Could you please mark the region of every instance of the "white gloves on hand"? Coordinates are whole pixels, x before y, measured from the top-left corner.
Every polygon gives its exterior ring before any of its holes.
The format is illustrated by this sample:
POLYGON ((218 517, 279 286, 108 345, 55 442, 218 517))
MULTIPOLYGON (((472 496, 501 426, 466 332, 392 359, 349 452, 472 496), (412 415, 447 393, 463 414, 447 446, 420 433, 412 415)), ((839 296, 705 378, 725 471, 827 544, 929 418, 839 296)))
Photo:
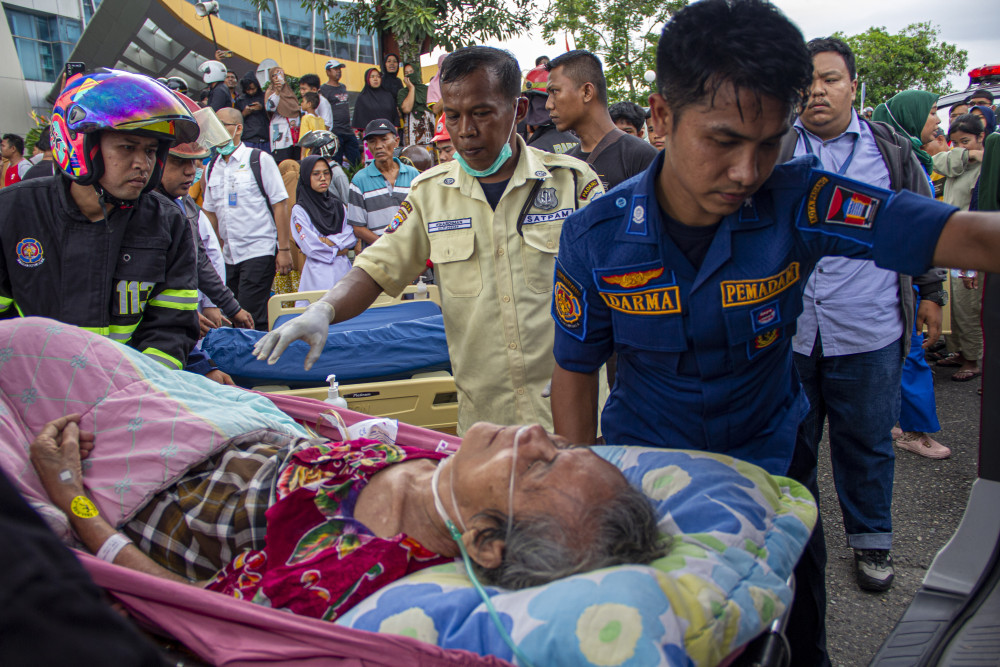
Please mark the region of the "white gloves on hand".
POLYGON ((330 324, 334 320, 335 312, 333 306, 324 301, 318 301, 313 303, 301 314, 266 335, 254 346, 253 353, 258 360, 267 360, 268 365, 273 365, 284 352, 290 343, 296 340, 304 340, 311 346, 304 362, 304 370, 309 370, 320 356, 326 340, 330 324))

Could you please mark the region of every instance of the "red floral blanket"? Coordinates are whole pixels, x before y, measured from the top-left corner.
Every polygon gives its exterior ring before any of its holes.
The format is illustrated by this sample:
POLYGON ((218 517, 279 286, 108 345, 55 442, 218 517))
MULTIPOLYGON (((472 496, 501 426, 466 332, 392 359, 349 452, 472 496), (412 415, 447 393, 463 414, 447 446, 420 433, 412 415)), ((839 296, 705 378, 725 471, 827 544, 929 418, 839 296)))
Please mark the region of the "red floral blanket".
POLYGON ((267 541, 263 550, 246 550, 219 573, 206 588, 306 616, 332 621, 378 589, 414 571, 452 560, 429 551, 403 533, 388 539, 378 538, 353 517, 358 495, 375 473, 390 465, 417 458, 443 459, 444 454, 417 448, 384 444, 373 440, 361 439, 352 441, 317 444, 296 452, 278 478, 275 503, 267 510, 267 541))

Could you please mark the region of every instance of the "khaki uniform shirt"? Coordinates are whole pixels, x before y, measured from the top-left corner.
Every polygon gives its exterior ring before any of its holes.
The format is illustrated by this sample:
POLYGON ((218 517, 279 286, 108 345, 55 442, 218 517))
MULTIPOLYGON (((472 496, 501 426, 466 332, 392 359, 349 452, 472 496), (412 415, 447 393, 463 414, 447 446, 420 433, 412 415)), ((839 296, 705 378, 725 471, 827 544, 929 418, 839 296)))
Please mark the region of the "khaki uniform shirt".
POLYGON ((550 314, 555 258, 564 219, 605 191, 595 173, 581 160, 528 148, 519 137, 520 153, 516 168, 494 212, 489 206, 478 180, 464 172, 454 161, 430 169, 412 182, 410 193, 384 235, 355 260, 355 265, 365 271, 390 295, 399 294, 425 267, 425 260, 432 259, 442 296, 443 317, 459 400, 458 433, 462 433, 477 420, 505 424, 540 424, 550 431, 552 426, 550 402, 540 395, 552 376, 554 327, 550 314), (517 221, 537 180, 543 180, 518 233, 517 221))

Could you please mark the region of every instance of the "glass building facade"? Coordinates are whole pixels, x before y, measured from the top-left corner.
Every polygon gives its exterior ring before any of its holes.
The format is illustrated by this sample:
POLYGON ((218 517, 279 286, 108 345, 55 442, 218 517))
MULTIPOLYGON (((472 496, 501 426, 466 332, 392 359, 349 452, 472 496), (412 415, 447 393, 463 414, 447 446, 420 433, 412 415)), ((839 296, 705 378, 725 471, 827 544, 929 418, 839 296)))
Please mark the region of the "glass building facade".
MULTIPOLYGON (((31 81, 54 82, 80 37, 83 25, 77 18, 35 11, 26 7, 5 4, 4 9, 18 56, 24 78, 31 81)), ((81 0, 86 21, 91 17, 101 0, 81 0)))
MULTIPOLYGON (((272 0, 269 12, 259 12, 248 2, 237 0, 219 0, 219 17, 224 21, 264 36, 317 54, 369 64, 376 64, 378 55, 376 51, 377 37, 369 34, 336 35, 325 30, 327 15, 302 7, 299 0, 272 0)), ((332 11, 340 11, 349 4, 339 1, 332 11)), ((194 5, 197 0, 187 0, 194 5)))
MULTIPOLYGON (((327 13, 303 8, 298 0, 271 0, 270 11, 260 12, 246 0, 220 0, 220 19, 244 29, 320 55, 376 65, 378 56, 376 36, 368 34, 336 35, 325 30, 327 13)), ((25 81, 51 82, 56 80, 85 27, 101 4, 101 0, 78 0, 83 16, 65 16, 37 11, 23 4, 3 3, 25 81)), ((154 47, 148 51, 137 46, 129 54, 132 59, 170 60, 176 57, 175 46, 163 43, 166 36, 157 33, 156 26, 148 21, 143 30, 152 34, 147 41, 154 47)), ((340 1, 330 11, 340 11, 349 4, 340 1)))

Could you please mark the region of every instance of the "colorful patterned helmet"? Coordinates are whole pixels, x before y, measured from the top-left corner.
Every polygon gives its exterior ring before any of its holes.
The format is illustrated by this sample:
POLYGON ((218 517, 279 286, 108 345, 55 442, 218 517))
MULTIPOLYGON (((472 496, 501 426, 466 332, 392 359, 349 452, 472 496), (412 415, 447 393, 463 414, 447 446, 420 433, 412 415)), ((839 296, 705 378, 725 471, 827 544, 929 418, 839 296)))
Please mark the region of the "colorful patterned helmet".
POLYGON ((64 174, 79 185, 96 185, 103 174, 104 162, 100 153, 100 133, 106 129, 160 139, 154 169, 143 192, 149 191, 157 185, 168 150, 172 142, 194 141, 198 136, 198 126, 188 109, 168 87, 148 77, 123 71, 102 68, 94 72, 81 74, 71 77, 59 95, 54 106, 51 125, 51 139, 54 160, 64 174))
POLYGON ((549 76, 548 70, 543 65, 532 69, 525 74, 524 79, 524 83, 522 93, 534 93, 547 94, 547 88, 549 76))

